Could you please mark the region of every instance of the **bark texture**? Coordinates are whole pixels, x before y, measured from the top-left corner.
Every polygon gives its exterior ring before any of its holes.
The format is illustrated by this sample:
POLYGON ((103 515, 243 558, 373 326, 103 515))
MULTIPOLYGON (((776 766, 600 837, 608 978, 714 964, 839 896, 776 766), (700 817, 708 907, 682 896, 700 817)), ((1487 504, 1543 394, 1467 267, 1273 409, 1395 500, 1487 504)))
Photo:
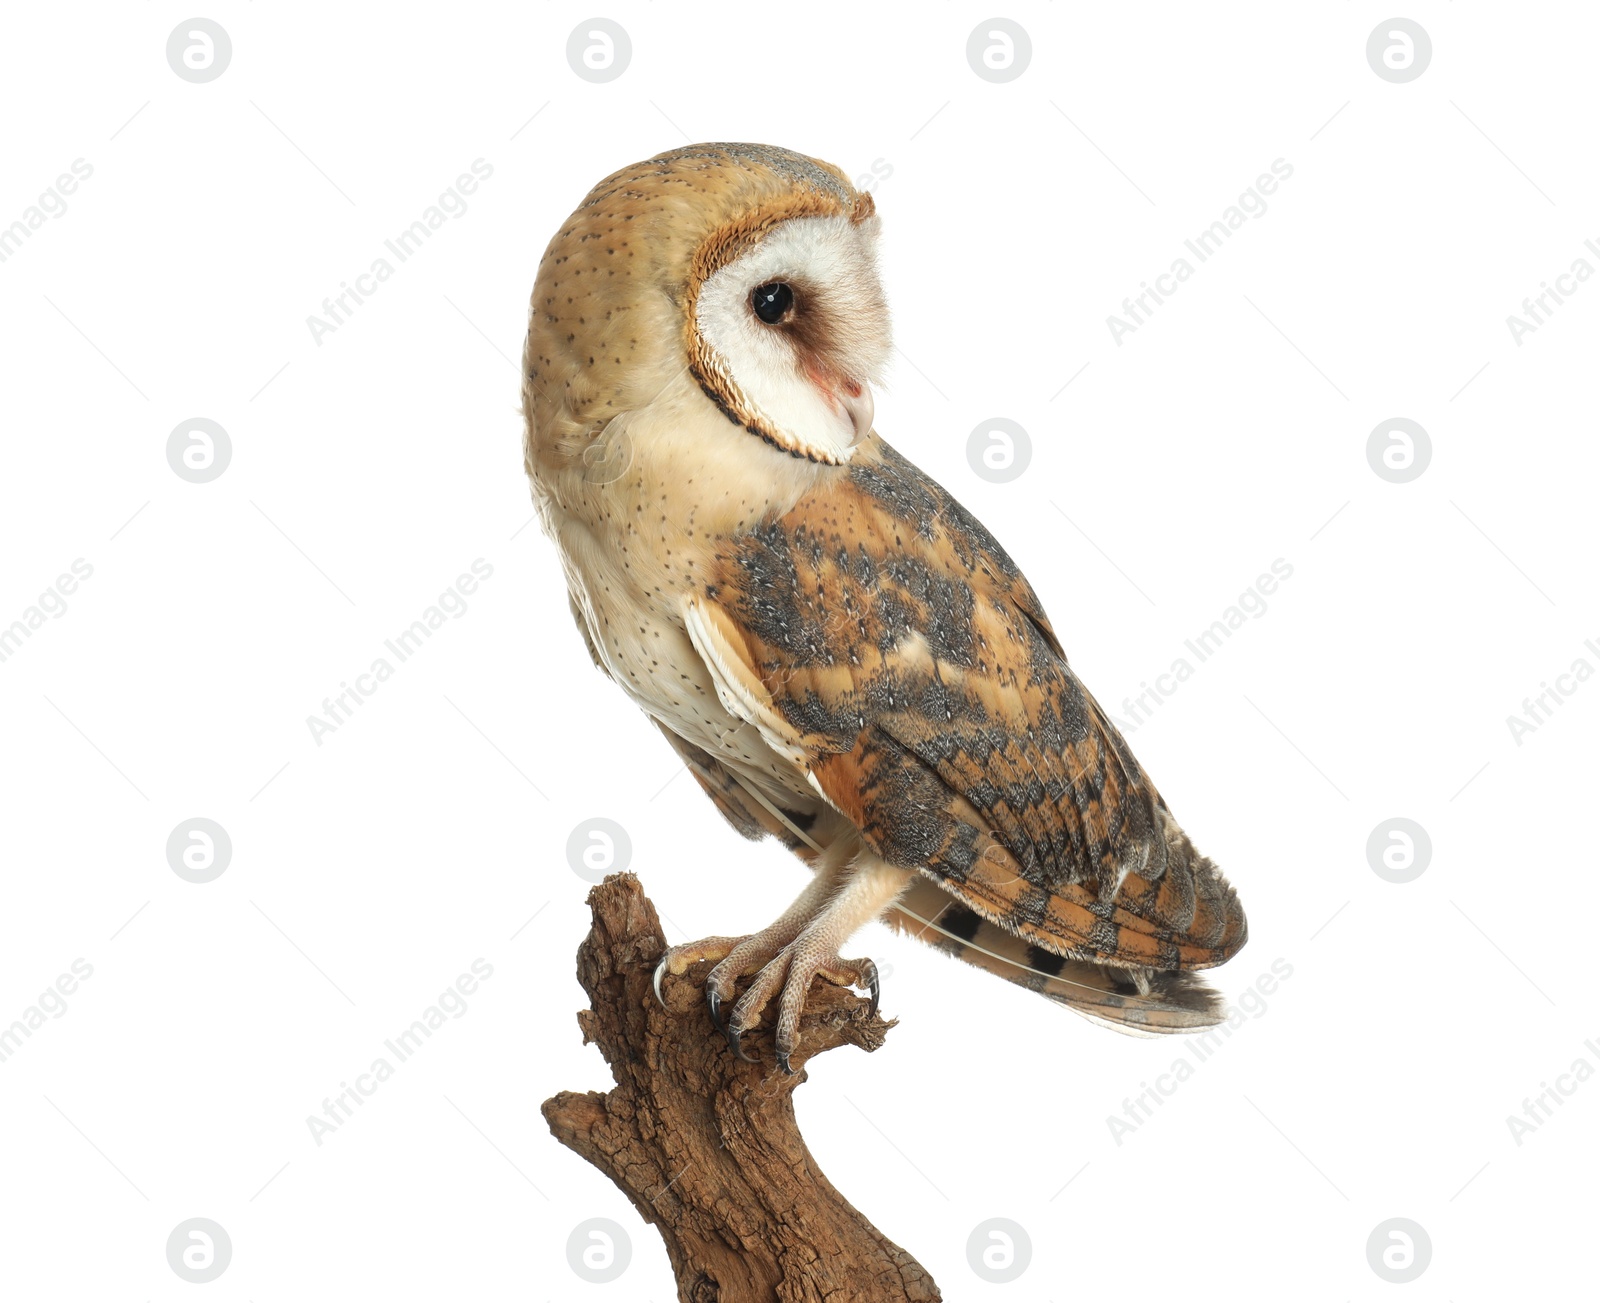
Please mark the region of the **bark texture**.
POLYGON ((554 1136, 611 1178, 662 1236, 685 1303, 935 1303, 943 1297, 922 1265, 868 1222, 827 1180, 808 1151, 796 1125, 792 1096, 811 1057, 847 1043, 869 1051, 881 1045, 892 1022, 868 1013, 868 1000, 820 980, 813 985, 803 1018, 793 1077, 774 1066, 770 1018, 742 1038, 756 1064, 739 1062, 711 1021, 702 992, 709 963, 663 981, 664 1010, 652 992, 652 972, 666 945, 656 912, 632 874, 613 874, 589 893, 594 926, 578 950, 577 975, 592 1004, 577 1015, 586 1043, 599 1045, 617 1084, 608 1094, 561 1092, 541 1108, 554 1136))

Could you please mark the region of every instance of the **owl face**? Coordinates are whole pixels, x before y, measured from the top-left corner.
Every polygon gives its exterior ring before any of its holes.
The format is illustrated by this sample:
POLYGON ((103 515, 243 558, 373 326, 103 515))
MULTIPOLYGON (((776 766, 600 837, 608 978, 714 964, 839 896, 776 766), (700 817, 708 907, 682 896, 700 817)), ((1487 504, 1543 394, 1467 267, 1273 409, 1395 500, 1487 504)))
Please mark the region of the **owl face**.
POLYGON ((674 150, 621 170, 599 183, 551 241, 534 287, 523 363, 528 468, 537 486, 591 485, 584 468, 620 424, 660 474, 690 455, 781 477, 844 464, 872 430, 873 392, 891 349, 888 312, 877 266, 878 221, 871 196, 857 191, 836 167, 790 151, 761 145, 709 144, 674 150))
POLYGON ((857 444, 871 432, 874 409, 871 387, 880 377, 890 346, 888 310, 876 266, 876 215, 794 216, 777 222, 741 250, 713 250, 709 268, 687 303, 688 364, 701 388, 732 422, 786 453, 829 464, 844 464, 857 444))

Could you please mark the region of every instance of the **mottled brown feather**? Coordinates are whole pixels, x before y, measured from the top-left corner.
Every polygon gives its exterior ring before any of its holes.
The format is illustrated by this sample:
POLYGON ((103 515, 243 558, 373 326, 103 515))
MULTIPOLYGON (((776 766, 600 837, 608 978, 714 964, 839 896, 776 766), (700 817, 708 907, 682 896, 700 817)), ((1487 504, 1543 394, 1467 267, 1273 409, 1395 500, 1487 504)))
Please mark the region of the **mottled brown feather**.
POLYGON ((783 515, 722 542, 699 608, 726 682, 778 741, 800 751, 817 787, 889 863, 918 869, 985 919, 1052 954, 1109 965, 1170 971, 1210 967, 1226 960, 1244 944, 1247 926, 1236 896, 1213 864, 1195 851, 1120 734, 1073 674, 1035 592, 991 534, 932 480, 874 436, 850 464, 783 515))

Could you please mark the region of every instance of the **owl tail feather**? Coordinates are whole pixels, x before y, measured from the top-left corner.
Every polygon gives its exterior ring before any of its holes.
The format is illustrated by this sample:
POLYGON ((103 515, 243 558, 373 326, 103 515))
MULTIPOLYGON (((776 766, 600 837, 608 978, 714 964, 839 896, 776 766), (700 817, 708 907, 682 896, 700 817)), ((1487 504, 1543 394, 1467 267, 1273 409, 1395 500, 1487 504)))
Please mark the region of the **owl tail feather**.
POLYGON ((1037 948, 972 913, 931 882, 918 882, 883 917, 887 924, 965 962, 1032 990, 1100 1025, 1137 1037, 1199 1031, 1223 1022, 1228 1015, 1222 997, 1194 973, 1114 968, 1080 960, 1066 959, 1037 948))

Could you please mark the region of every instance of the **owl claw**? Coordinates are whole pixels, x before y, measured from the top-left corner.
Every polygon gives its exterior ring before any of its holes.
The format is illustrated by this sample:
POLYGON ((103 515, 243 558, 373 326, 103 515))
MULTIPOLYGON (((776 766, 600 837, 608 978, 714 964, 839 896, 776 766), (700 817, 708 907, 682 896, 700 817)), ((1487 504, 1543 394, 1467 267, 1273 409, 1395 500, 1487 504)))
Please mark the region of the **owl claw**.
POLYGON ((753 1064, 759 1062, 747 1053, 741 1043, 741 1032, 730 1024, 725 1030, 730 1048, 738 1059, 743 1062, 753 1064))
POLYGON ((870 992, 870 1000, 868 1014, 869 1018, 875 1016, 878 1011, 881 991, 879 974, 876 965, 871 960, 867 960, 862 962, 866 970, 865 976, 867 985, 870 992))
POLYGON ((653 990, 658 1002, 663 1009, 667 1008, 662 991, 662 978, 667 967, 668 955, 664 953, 654 970, 652 981, 653 990))
POLYGON ((776 1055, 778 1065, 786 1075, 796 1075, 796 1070, 791 1067, 788 1051, 779 1050, 776 1055))
POLYGON ((708 984, 706 990, 706 998, 711 1020, 719 1032, 727 1032, 721 1013, 721 998, 715 989, 708 984))

